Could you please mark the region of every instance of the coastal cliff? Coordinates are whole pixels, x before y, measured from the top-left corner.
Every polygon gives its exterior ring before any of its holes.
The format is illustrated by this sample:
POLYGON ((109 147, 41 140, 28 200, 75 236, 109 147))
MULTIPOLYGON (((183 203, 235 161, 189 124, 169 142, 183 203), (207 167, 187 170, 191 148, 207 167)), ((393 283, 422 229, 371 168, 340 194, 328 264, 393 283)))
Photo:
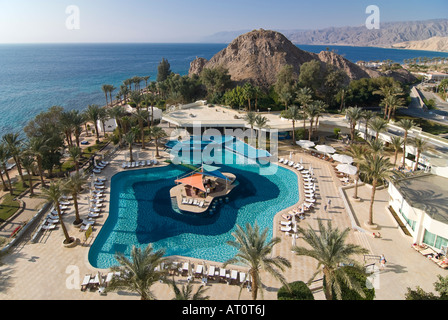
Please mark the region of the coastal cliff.
MULTIPOLYGON (((279 32, 269 30, 259 29, 244 34, 239 36, 235 39, 224 49, 216 54, 209 60, 202 58, 196 58, 190 65, 189 76, 195 74, 199 75, 204 68, 214 68, 221 66, 227 69, 233 82, 239 83, 250 82, 255 85, 267 88, 275 83, 277 79, 277 75, 284 66, 288 65, 292 66, 293 70, 296 74, 300 74, 300 67, 305 63, 314 60, 320 61, 323 64, 329 64, 344 71, 350 80, 357 80, 363 78, 385 76, 381 72, 362 67, 349 61, 343 57, 333 52, 327 51, 323 51, 318 54, 313 53, 302 50, 292 43, 289 39, 279 32)), ((393 72, 386 76, 395 76, 393 72)), ((406 78, 401 75, 398 80, 406 78)))
POLYGON ((414 41, 409 41, 398 43, 391 46, 394 48, 406 49, 415 50, 424 50, 431 51, 448 52, 448 37, 432 37, 426 40, 414 41))

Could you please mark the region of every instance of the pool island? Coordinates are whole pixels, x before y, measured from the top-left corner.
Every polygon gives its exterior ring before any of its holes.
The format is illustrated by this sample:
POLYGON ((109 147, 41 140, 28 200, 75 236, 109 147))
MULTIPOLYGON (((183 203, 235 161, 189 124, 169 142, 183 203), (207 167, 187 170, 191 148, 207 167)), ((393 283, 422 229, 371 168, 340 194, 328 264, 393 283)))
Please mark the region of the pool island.
POLYGON ((174 180, 177 184, 176 186, 170 189, 170 197, 176 201, 174 201, 181 212, 186 212, 198 214, 206 212, 210 207, 214 199, 225 197, 235 188, 236 175, 229 173, 221 173, 215 166, 201 166, 201 171, 191 173, 185 177, 174 180))

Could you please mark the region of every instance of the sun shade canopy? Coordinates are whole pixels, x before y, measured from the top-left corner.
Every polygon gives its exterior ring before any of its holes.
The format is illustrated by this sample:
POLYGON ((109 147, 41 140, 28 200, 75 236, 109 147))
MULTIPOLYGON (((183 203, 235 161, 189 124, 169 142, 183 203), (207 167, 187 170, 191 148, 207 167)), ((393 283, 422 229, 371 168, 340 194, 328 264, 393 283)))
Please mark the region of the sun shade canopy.
POLYGON ((204 164, 202 167, 203 171, 203 172, 200 173, 205 176, 211 176, 222 179, 227 180, 229 180, 225 175, 221 173, 218 169, 221 169, 218 167, 212 166, 204 164))
POLYGON ((202 174, 201 173, 197 173, 182 179, 176 180, 175 181, 176 183, 180 183, 182 184, 191 186, 200 190, 206 192, 206 190, 203 184, 202 178, 202 174))

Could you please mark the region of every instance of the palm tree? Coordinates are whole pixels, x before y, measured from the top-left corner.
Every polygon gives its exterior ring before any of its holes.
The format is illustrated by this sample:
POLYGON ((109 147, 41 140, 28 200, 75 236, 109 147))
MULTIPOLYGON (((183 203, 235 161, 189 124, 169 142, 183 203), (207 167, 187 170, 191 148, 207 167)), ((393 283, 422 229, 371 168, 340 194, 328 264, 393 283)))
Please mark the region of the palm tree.
POLYGON ((78 173, 75 174, 70 176, 69 176, 62 187, 62 191, 71 195, 72 195, 73 199, 74 206, 75 212, 75 220, 73 224, 75 225, 79 225, 81 224, 83 220, 81 219, 79 215, 78 200, 78 196, 81 191, 82 190, 84 185, 87 183, 87 179, 83 177, 78 173))
POLYGON ((120 143, 121 143, 123 131, 122 128, 121 120, 126 114, 125 109, 121 106, 117 105, 109 109, 108 110, 107 112, 109 117, 110 117, 116 120, 119 135, 119 139, 120 143))
POLYGON ((150 126, 153 127, 154 125, 154 105, 156 104, 157 98, 154 94, 146 94, 144 95, 144 99, 146 106, 147 107, 151 106, 151 122, 150 126))
POLYGON ((259 290, 263 297, 262 284, 260 274, 261 270, 267 271, 275 278, 281 281, 284 285, 288 286, 286 280, 279 270, 284 271, 285 267, 291 267, 290 261, 280 256, 272 257, 272 252, 275 245, 281 242, 281 239, 277 237, 273 238, 269 241, 267 241, 268 232, 267 228, 261 231, 256 221, 253 227, 247 222, 245 231, 241 226, 237 225, 235 231, 231 235, 236 239, 233 241, 229 241, 226 243, 237 249, 238 253, 232 258, 224 262, 224 268, 229 264, 241 263, 249 268, 248 273, 252 280, 252 299, 256 301, 259 290))
POLYGON ((258 129, 258 143, 260 146, 261 140, 261 132, 263 128, 267 128, 270 127, 266 124, 269 122, 269 119, 264 116, 260 115, 257 115, 255 119, 255 125, 258 129))
POLYGON ((72 113, 72 117, 73 133, 75 137, 76 144, 79 148, 80 144, 80 136, 82 132, 82 125, 84 124, 85 120, 85 119, 84 115, 77 110, 72 110, 71 113, 72 113))
POLYGON ((106 288, 106 292, 112 291, 125 290, 138 293, 142 300, 156 299, 154 295, 150 290, 152 285, 159 281, 163 280, 166 275, 166 271, 157 267, 166 262, 166 258, 162 257, 165 255, 165 250, 154 251, 151 245, 149 245, 144 249, 133 246, 129 260, 122 252, 117 252, 115 257, 119 264, 120 265, 111 267, 111 271, 120 272, 120 277, 113 277, 113 278, 106 288))
POLYGON ((163 138, 167 136, 166 132, 160 127, 154 126, 156 127, 151 127, 150 132, 151 137, 153 137, 155 141, 156 153, 156 157, 160 157, 159 152, 158 143, 159 139, 163 138))
POLYGON ((3 174, 0 173, 3 185, 3 190, 5 191, 9 190, 12 196, 13 192, 11 181, 8 172, 7 166, 7 162, 10 157, 10 155, 8 149, 5 145, 4 143, 0 143, 0 160, 1 168, 4 172, 7 178, 8 182, 8 187, 6 184, 3 178, 3 174))
POLYGON ((130 157, 130 162, 133 162, 132 147, 133 144, 135 139, 135 133, 133 131, 129 131, 129 132, 125 134, 124 139, 127 144, 128 142, 129 147, 130 157))
MULTIPOLYGON (((304 88, 299 88, 296 99, 298 103, 299 103, 304 114, 306 114, 305 110, 308 105, 312 102, 313 98, 313 92, 311 88, 307 87, 302 87, 304 88)), ((305 131, 306 118, 305 116, 303 119, 303 128, 305 131)))
POLYGON ((378 140, 379 136, 380 133, 386 131, 388 125, 387 121, 379 117, 376 117, 370 122, 369 127, 376 133, 375 136, 375 140, 378 140))
POLYGON ((136 105, 136 106, 137 111, 140 107, 143 100, 143 98, 140 92, 138 91, 132 91, 130 94, 131 101, 133 101, 136 105))
POLYGON ((292 144, 295 144, 296 141, 295 136, 295 123, 297 120, 301 120, 302 116, 299 108, 295 105, 289 107, 285 115, 286 117, 287 118, 291 120, 293 125, 293 135, 292 144))
POLYGON ((396 109, 401 108, 405 105, 405 100, 402 98, 397 96, 393 96, 389 101, 389 111, 387 116, 387 120, 390 120, 391 117, 395 117, 395 115, 396 109))
POLYGON ((44 169, 43 171, 42 165, 43 157, 44 153, 48 150, 47 141, 47 139, 43 137, 32 137, 27 143, 27 144, 26 148, 28 152, 36 158, 37 167, 39 172, 41 182, 41 186, 44 188, 46 187, 43 175, 44 169))
POLYGON ((366 176, 366 178, 372 181, 372 189, 371 200, 369 210, 369 219, 368 224, 373 226, 373 206, 375 198, 376 189, 379 182, 387 179, 391 177, 393 173, 392 169, 392 165, 388 158, 381 156, 368 153, 365 156, 365 160, 361 164, 360 169, 366 176))
POLYGON ((209 300, 210 296, 204 296, 205 291, 209 290, 203 286, 199 286, 196 292, 196 293, 193 294, 193 285, 190 283, 183 285, 181 289, 178 288, 174 280, 174 278, 170 283, 173 289, 175 296, 176 297, 172 299, 174 300, 209 300))
POLYGON ((362 109, 358 107, 350 107, 346 109, 346 115, 350 122, 351 142, 353 143, 355 139, 355 131, 357 122, 362 118, 362 109))
POLYGON ((314 125, 316 132, 317 133, 319 121, 319 118, 326 109, 328 106, 325 102, 321 100, 316 100, 318 101, 313 102, 317 107, 318 108, 318 112, 315 117, 315 125, 314 125))
POLYGON ((252 84, 248 82, 247 82, 243 85, 242 90, 243 88, 243 94, 246 100, 248 100, 248 111, 251 111, 251 101, 253 98, 255 94, 254 88, 252 84))
POLYGON ((250 140, 251 138, 250 144, 253 145, 253 129, 256 122, 256 116, 257 116, 255 112, 250 111, 245 115, 244 120, 250 125, 251 129, 251 135, 250 140))
POLYGON ((402 119, 397 123, 405 132, 404 131, 403 146, 403 161, 402 165, 404 169, 405 168, 406 150, 406 146, 408 134, 408 131, 411 130, 414 125, 414 123, 412 120, 408 119, 402 119))
POLYGON ((28 179, 30 192, 30 196, 33 196, 34 194, 33 184, 32 179, 32 175, 34 167, 34 158, 25 152, 24 152, 21 157, 21 161, 23 166, 26 170, 28 175, 28 179))
POLYGON ((374 112, 370 110, 366 110, 362 112, 362 118, 364 119, 365 123, 365 140, 368 140, 368 133, 369 123, 371 119, 375 117, 375 112, 374 112))
POLYGON ((62 195, 61 181, 58 182, 51 182, 50 186, 46 189, 42 189, 42 192, 45 199, 54 203, 54 207, 56 208, 61 227, 63 231, 65 238, 64 243, 67 244, 71 243, 75 240, 69 236, 67 229, 63 221, 61 213, 60 204, 60 199, 63 194, 62 195))
POLYGON ((418 138, 414 138, 412 141, 412 143, 416 149, 416 155, 414 169, 412 170, 416 171, 418 169, 418 165, 421 154, 427 150, 429 145, 428 146, 428 142, 426 139, 418 138))
POLYGON ((113 92, 117 89, 114 85, 109 85, 108 90, 110 98, 110 103, 112 107, 113 104, 113 100, 112 96, 113 92))
POLYGON ((353 158, 353 162, 354 162, 357 168, 357 172, 355 178, 355 189, 353 198, 358 200, 358 185, 360 170, 360 165, 364 158, 364 154, 365 154, 367 150, 365 146, 363 145, 351 144, 345 153, 353 158))
POLYGON ((394 151, 394 157, 393 168, 395 168, 399 151, 400 151, 403 144, 403 140, 401 137, 397 136, 392 136, 391 139, 390 145, 393 147, 394 151))
POLYGON ((333 300, 333 292, 335 292, 337 300, 342 298, 341 284, 345 284, 349 288, 355 291, 363 297, 365 296, 358 281, 347 273, 345 268, 339 266, 342 264, 353 264, 355 268, 363 270, 363 267, 358 264, 355 260, 351 258, 354 255, 368 254, 368 250, 359 246, 345 242, 350 231, 349 227, 340 233, 339 228, 333 229, 330 220, 325 227, 322 220, 318 220, 318 232, 310 227, 306 230, 298 226, 298 232, 303 236, 303 240, 310 246, 304 247, 295 246, 292 250, 299 256, 307 256, 313 258, 319 262, 315 273, 309 281, 309 284, 319 273, 323 273, 325 284, 325 296, 327 300, 333 300))
POLYGON ((23 187, 27 187, 23 176, 21 164, 20 159, 20 155, 22 152, 22 145, 23 141, 24 140, 19 137, 19 133, 8 133, 4 135, 3 134, 2 140, 5 142, 8 149, 16 164, 18 172, 21 178, 23 187))
POLYGON ((75 165, 75 169, 78 174, 79 172, 79 162, 82 156, 82 150, 81 148, 76 146, 71 146, 73 147, 70 147, 68 151, 69 151, 70 158, 73 162, 75 165))
POLYGON ((85 112, 86 116, 86 117, 89 121, 93 122, 94 125, 97 138, 97 144, 99 141, 99 136, 98 123, 97 123, 100 118, 101 111, 100 110, 101 108, 97 105, 89 105, 85 112))
POLYGON ((106 107, 109 104, 108 101, 109 85, 107 84, 103 84, 102 86, 102 90, 105 95, 106 101, 106 107))
POLYGON ((321 105, 315 101, 314 103, 308 104, 306 108, 305 107, 305 111, 309 118, 310 123, 309 134, 309 140, 311 141, 313 130, 314 119, 321 114, 321 105))
POLYGON ((143 109, 138 109, 133 115, 138 121, 140 129, 141 141, 142 145, 141 149, 145 149, 145 137, 144 126, 144 122, 148 119, 149 115, 148 111, 143 109))
POLYGON ((368 144, 369 148, 372 153, 373 156, 377 156, 381 154, 384 150, 384 143, 380 140, 372 140, 368 142, 368 144))
POLYGON ((293 102, 294 98, 293 94, 288 90, 282 90, 278 95, 279 100, 285 105, 285 110, 287 110, 289 105, 293 102))

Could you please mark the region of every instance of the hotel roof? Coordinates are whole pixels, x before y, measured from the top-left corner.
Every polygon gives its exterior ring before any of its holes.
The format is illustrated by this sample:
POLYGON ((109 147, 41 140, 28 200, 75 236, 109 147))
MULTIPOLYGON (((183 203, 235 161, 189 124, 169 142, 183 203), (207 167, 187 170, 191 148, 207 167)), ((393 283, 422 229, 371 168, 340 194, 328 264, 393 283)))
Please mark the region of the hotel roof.
POLYGON ((401 179, 393 183, 405 199, 411 206, 425 211, 429 216, 435 220, 448 224, 448 178, 443 177, 432 174, 424 174, 424 175, 408 178, 401 179))

